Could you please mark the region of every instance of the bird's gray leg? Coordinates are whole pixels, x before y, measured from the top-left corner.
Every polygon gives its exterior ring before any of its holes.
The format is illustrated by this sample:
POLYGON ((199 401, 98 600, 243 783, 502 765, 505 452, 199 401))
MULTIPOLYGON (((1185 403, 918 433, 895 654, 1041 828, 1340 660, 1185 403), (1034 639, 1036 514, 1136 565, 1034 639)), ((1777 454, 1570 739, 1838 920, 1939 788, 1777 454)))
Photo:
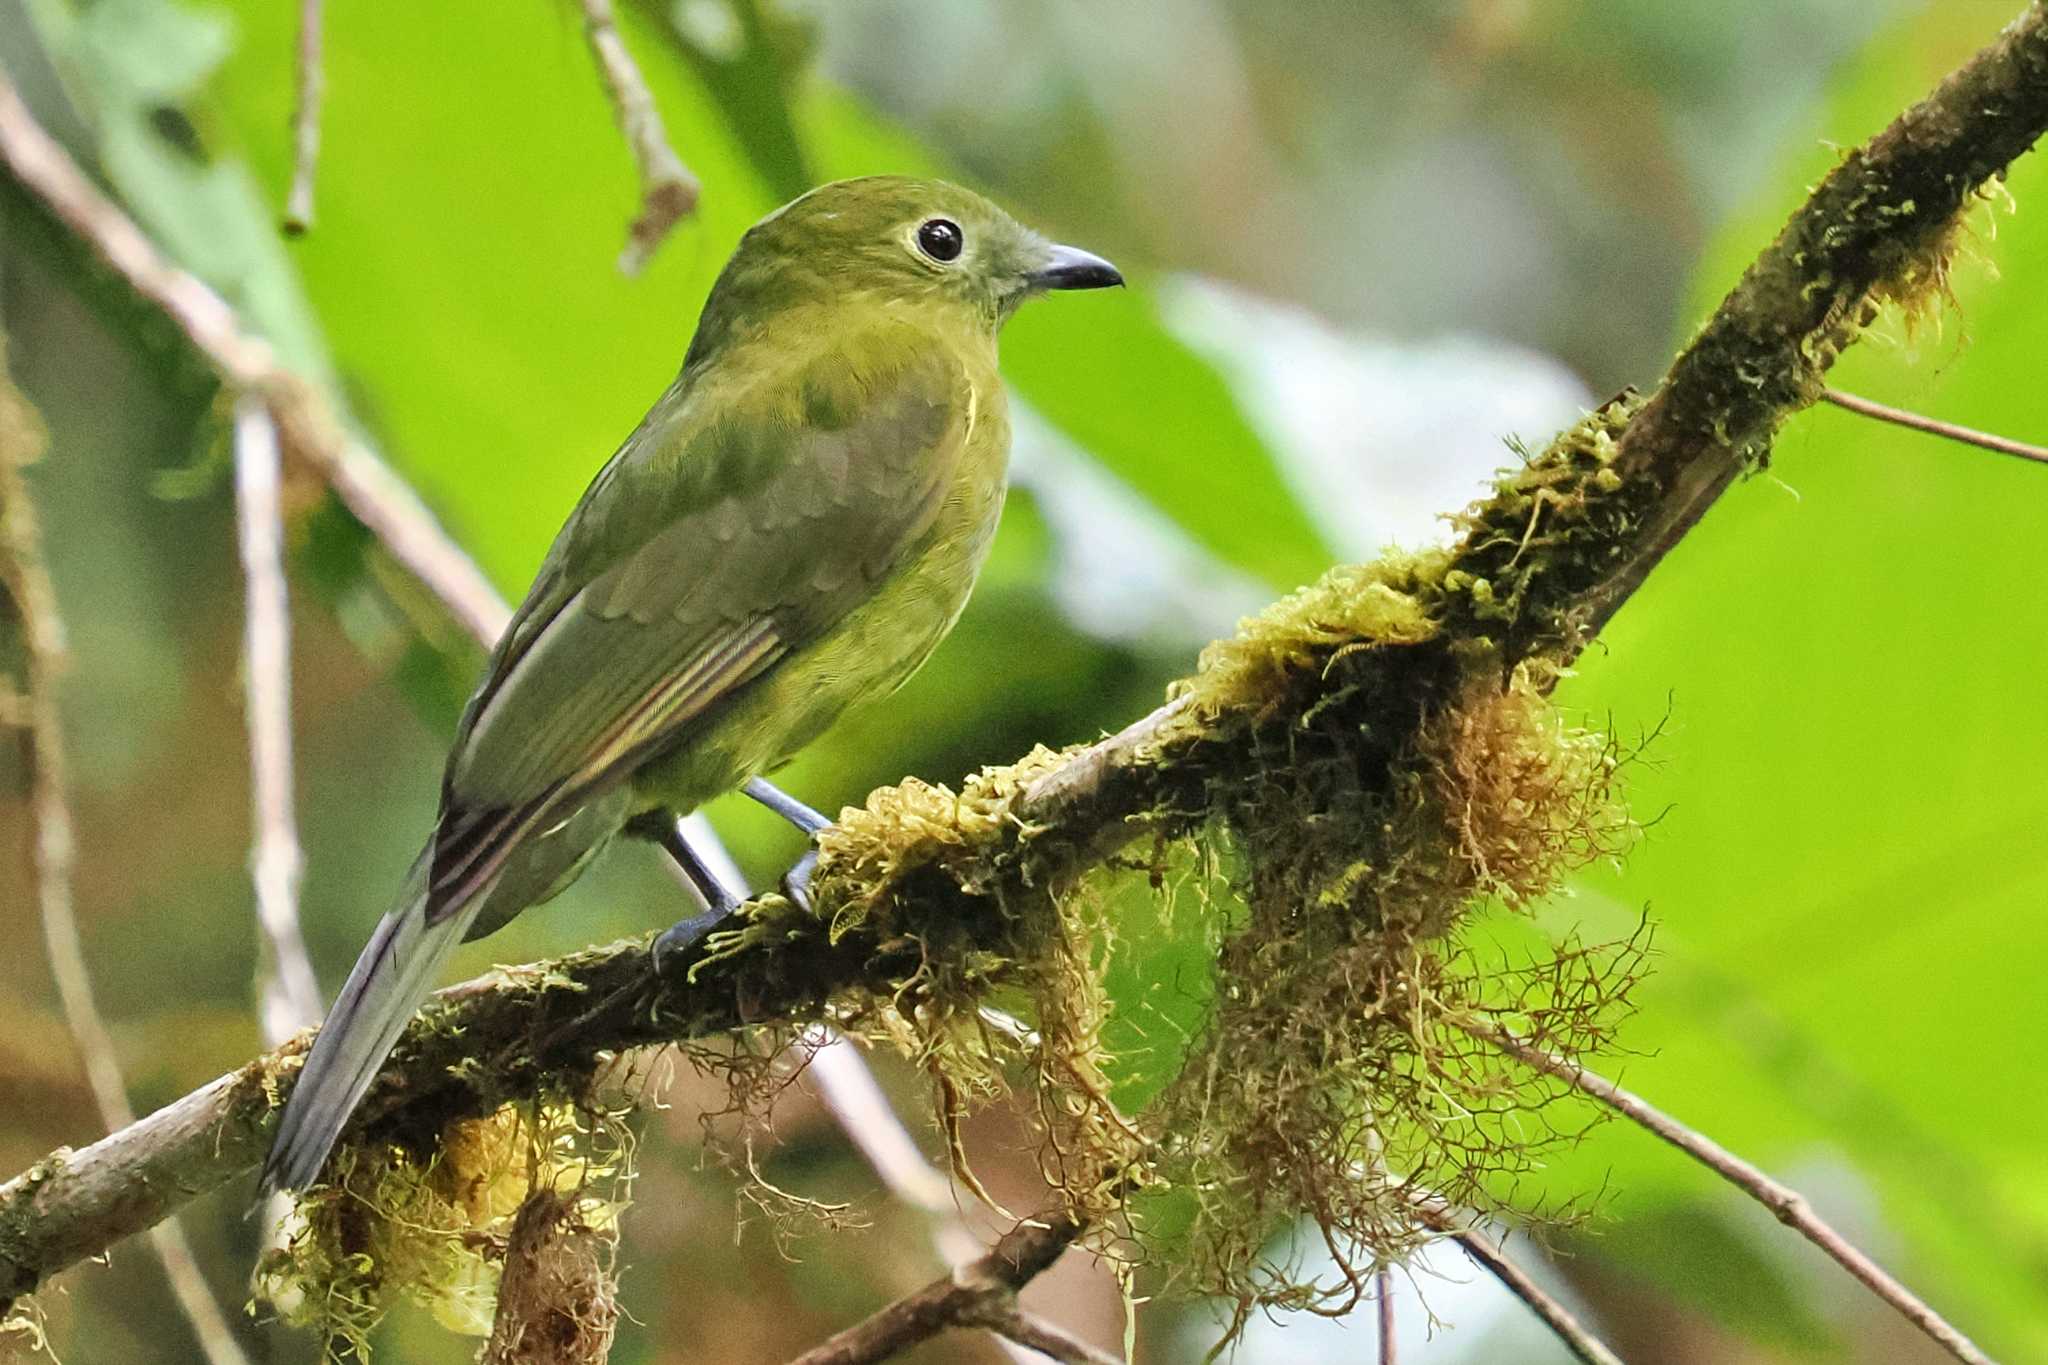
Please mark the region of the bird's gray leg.
POLYGON ((680 818, 667 811, 656 809, 632 818, 625 827, 628 834, 654 842, 665 851, 705 906, 703 913, 678 922, 658 937, 652 950, 657 971, 665 972, 683 953, 733 916, 745 900, 744 892, 727 886, 689 843, 680 818))
MULTIPOLYGON (((743 788, 746 795, 798 828, 809 838, 815 839, 815 835, 833 822, 817 810, 784 792, 763 778, 756 777, 749 780, 743 788)), ((814 844, 782 877, 782 888, 792 903, 808 913, 812 907, 809 889, 818 861, 818 851, 814 844)))

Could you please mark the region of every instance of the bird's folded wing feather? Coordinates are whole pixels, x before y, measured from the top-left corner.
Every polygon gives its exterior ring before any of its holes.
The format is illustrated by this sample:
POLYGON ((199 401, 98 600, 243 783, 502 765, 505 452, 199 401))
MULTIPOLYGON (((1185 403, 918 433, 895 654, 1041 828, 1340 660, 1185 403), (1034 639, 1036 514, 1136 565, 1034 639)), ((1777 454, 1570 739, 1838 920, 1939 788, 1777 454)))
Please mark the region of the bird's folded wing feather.
POLYGON ((873 592, 930 530, 958 463, 973 405, 959 361, 938 346, 898 346, 892 364, 849 365, 829 355, 734 404, 693 403, 689 392, 672 393, 599 476, 561 534, 467 713, 450 766, 429 897, 430 916, 475 894, 528 831, 577 795, 601 788, 676 736, 689 721, 825 631, 873 592))

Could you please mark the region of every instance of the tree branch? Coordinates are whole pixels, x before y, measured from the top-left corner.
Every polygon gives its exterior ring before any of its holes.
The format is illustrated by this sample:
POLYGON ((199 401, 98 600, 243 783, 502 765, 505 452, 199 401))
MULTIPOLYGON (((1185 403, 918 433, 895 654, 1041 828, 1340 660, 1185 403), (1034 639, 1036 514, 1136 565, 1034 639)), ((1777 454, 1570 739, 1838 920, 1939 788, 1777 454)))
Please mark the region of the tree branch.
POLYGON ((1822 376, 1885 302, 1918 308, 1941 296, 1961 217, 1985 184, 2032 147, 2048 125, 2048 8, 2035 0, 2003 33, 1864 146, 1847 154, 1816 188, 1691 342, 1622 436, 1613 469, 1624 483, 1651 493, 1649 518, 1611 569, 1585 588, 1587 629, 1603 624, 1737 475, 1764 462, 1772 439, 1785 418, 1819 398, 1822 376))
MULTIPOLYGON (((1995 42, 1828 176, 1731 293, 1648 402, 1611 404, 1508 479, 1464 517, 1465 533, 1434 578, 1418 585, 1430 628, 1412 642, 1365 647, 1342 635, 1267 661, 1258 697, 1233 701, 1197 689, 1110 739, 1066 758, 1040 755, 977 779, 969 797, 899 812, 918 784, 879 794, 833 829, 813 893, 825 915, 799 915, 777 896, 750 903, 738 931, 702 943, 685 976, 652 980, 642 939, 490 976, 440 994, 408 1034, 361 1110, 369 1135, 426 1142, 447 1118, 488 1112, 505 1099, 579 1084, 599 1053, 765 1023, 800 1026, 893 997, 926 968, 925 953, 1000 949, 1054 891, 1139 835, 1185 833, 1206 818, 1212 792, 1239 783, 1263 753, 1284 752, 1294 720, 1340 695, 1396 699, 1373 742, 1399 744, 1483 674, 1572 658, 1739 472, 1759 464, 1779 423, 1816 397, 1821 375, 1885 300, 1912 302, 1938 287, 1946 248, 1976 190, 2048 128, 2048 12, 2037 2, 1995 42)), ((0 1189, 0 1300, 17 1294, 253 1166, 298 1053, 287 1047, 79 1153, 57 1153, 0 1189)), ((165 270, 143 240, 43 137, 11 90, 0 85, 0 155, 25 184, 182 326, 233 385, 265 394, 290 449, 320 450, 331 467, 343 444, 296 380, 287 383, 208 290, 165 270)))
POLYGON ((1391 1269, 1383 1267, 1375 1276, 1375 1314, 1378 1350, 1378 1365, 1397 1365, 1398 1355, 1394 1306, 1394 1289, 1391 1269))
POLYGON ((671 146, 654 99, 616 26, 611 0, 581 0, 586 36, 622 132, 634 156, 641 183, 641 211, 629 226, 628 240, 617 262, 621 273, 636 275, 676 224, 696 207, 701 187, 671 146))
MULTIPOLYGON (((1014 1328, 1047 1342, 1059 1341, 1094 1351, 1063 1333, 1018 1315, 1014 1301, 1018 1291, 1053 1264, 1082 1231, 1081 1225, 1061 1213, 1054 1212, 1021 1223, 1004 1235, 985 1256, 931 1283, 924 1289, 896 1301, 792 1361, 789 1365, 871 1365, 954 1327, 985 1327, 1040 1350, 1046 1347, 1012 1334, 1014 1328)), ((1063 1355, 1047 1349, 1058 1360, 1078 1359, 1097 1365, 1101 1355, 1063 1355)))
POLYGON ((1970 1340, 1816 1214, 1804 1196, 1625 1089, 1572 1060, 1532 1044, 1503 1030, 1470 1021, 1459 1024, 1468 1034, 1603 1103, 1696 1160, 1763 1204, 1777 1219, 1813 1243, 1885 1303, 1893 1307, 1952 1356, 1968 1365, 1991 1365, 1991 1359, 1970 1340))
POLYGON ((1492 1275, 1539 1318, 1579 1360, 1588 1365, 1623 1365, 1621 1358, 1583 1326, 1568 1309, 1540 1287, 1490 1236, 1471 1225, 1469 1219, 1433 1194, 1417 1192, 1416 1207, 1423 1222, 1454 1239, 1470 1258, 1492 1275))
POLYGON ((18 180, 143 299, 166 314, 230 390, 258 397, 269 411, 286 454, 309 464, 410 575, 429 585, 465 629, 489 647, 509 621, 509 608, 406 484, 345 429, 318 390, 277 363, 270 345, 247 331, 226 303, 200 280, 168 263, 130 218, 108 199, 37 123, 11 83, 0 74, 0 159, 18 180))
POLYGON ((1063 1365, 1124 1365, 1122 1358, 1089 1343, 1046 1319, 1014 1307, 978 1311, 965 1321, 995 1334, 1003 1342, 1049 1358, 1063 1365))

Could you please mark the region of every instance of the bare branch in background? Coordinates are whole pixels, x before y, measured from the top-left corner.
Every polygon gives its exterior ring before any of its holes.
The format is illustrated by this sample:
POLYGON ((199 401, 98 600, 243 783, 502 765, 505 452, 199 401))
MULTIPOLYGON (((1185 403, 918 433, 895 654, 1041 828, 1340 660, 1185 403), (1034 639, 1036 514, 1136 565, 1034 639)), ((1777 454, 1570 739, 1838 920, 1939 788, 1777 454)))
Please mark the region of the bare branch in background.
POLYGON ((1393 1294, 1394 1288, 1391 1269, 1383 1267, 1376 1275, 1376 1317, 1379 1359, 1379 1365, 1398 1365, 1393 1294))
POLYGON ((629 226, 628 240, 619 257, 618 268, 627 275, 638 274, 674 226, 696 208, 701 187, 671 146, 654 99, 618 30, 610 0, 581 0, 586 36, 622 132, 634 156, 641 184, 641 211, 629 226))
POLYGON ((2048 463, 2048 447, 2037 446, 1992 433, 1988 433, 1883 404, 1833 388, 1825 388, 1820 395, 1823 400, 1851 412, 1920 432, 2041 463, 2048 463))
POLYGON ((275 428, 260 401, 246 395, 237 401, 234 414, 234 452, 240 553, 245 583, 244 684, 249 746, 254 843, 251 858, 258 926, 268 950, 259 954, 259 996, 264 1037, 272 1047, 319 1021, 322 1011, 319 988, 306 953, 299 922, 298 893, 303 863, 295 817, 292 747, 289 600, 285 572, 280 458, 275 428))
POLYGON ((985 1328, 1006 1345, 1021 1348, 1019 1358, 1033 1361, 1043 1356, 1064 1365, 1124 1365, 1123 1359, 1080 1338, 1044 1318, 1013 1307, 978 1312, 968 1320, 974 1325, 985 1328))
POLYGON ((1116 1360, 1050 1326, 1017 1313, 1016 1293, 1056 1262, 1084 1229, 1065 1214, 1050 1213, 1018 1224, 983 1257, 890 1304, 792 1361, 790 1365, 872 1365, 942 1333, 960 1327, 985 1327, 1061 1360, 1097 1365, 1116 1360), (1078 1348, 1091 1354, 1059 1354, 1078 1348))
POLYGON ((1423 1222, 1449 1236, 1479 1265, 1492 1275, 1539 1318, 1577 1358, 1587 1365, 1624 1365, 1620 1357, 1591 1333, 1567 1308, 1539 1286, 1489 1235, 1473 1226, 1468 1216, 1431 1193, 1416 1191, 1415 1205, 1423 1222))
POLYGON ((324 96, 324 75, 322 67, 323 0, 301 0, 296 65, 296 97, 292 123, 294 154, 293 174, 282 226, 287 233, 296 235, 308 231, 314 223, 314 190, 321 131, 321 107, 324 96))
MULTIPOLYGON (((113 1040, 96 1003, 71 896, 75 846, 58 691, 67 646, 56 596, 42 554, 41 535, 23 468, 39 456, 43 440, 39 422, 5 374, 4 346, 0 346, 0 576, 19 624, 23 654, 19 741, 29 781, 29 861, 50 964, 68 1027, 78 1049, 102 1121, 111 1134, 135 1123, 113 1040)), ((203 1277, 179 1222, 168 1218, 151 1228, 152 1241, 182 1312, 188 1320, 210 1365, 247 1365, 247 1360, 203 1277)))
POLYGON ((34 119, 12 84, 0 75, 0 154, 16 177, 142 297, 170 317, 232 393, 259 395, 270 413, 286 456, 308 463, 408 572, 429 586, 470 633, 488 645, 509 620, 509 610, 474 565, 447 536, 411 489, 361 443, 349 437, 326 401, 311 385, 278 365, 270 345, 247 331, 219 296, 196 277, 168 263, 129 217, 102 193, 34 119))
POLYGON ((1768 1176, 1765 1172, 1612 1082, 1577 1063, 1498 1029, 1470 1021, 1460 1025, 1468 1034, 1598 1100, 1706 1166, 1767 1207, 1779 1221, 1801 1234, 1958 1360, 1973 1365, 1990 1365, 1990 1357, 1816 1214, 1804 1196, 1768 1176))

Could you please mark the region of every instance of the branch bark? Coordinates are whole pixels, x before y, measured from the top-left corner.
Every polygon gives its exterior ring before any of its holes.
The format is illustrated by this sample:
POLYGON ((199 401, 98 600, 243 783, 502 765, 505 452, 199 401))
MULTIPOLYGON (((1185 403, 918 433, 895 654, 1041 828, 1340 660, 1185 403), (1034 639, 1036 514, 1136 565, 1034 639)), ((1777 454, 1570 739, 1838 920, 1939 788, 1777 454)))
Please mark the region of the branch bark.
MULTIPOLYGON (((1221 713, 1182 698, 1102 743, 1055 762, 1035 758, 984 785, 1002 799, 1002 816, 914 837, 875 803, 858 824, 894 836, 890 857, 854 876, 859 836, 849 832, 813 889, 821 906, 858 894, 866 913, 850 925, 796 914, 776 897, 750 904, 744 934, 702 944, 686 976, 653 981, 641 939, 489 976, 442 993, 415 1024, 363 1108, 362 1122, 387 1137, 434 1133, 447 1118, 490 1111, 505 1099, 577 1083, 600 1052, 694 1037, 751 1023, 810 1024, 857 996, 886 999, 919 971, 920 940, 968 949, 1000 939, 1014 915, 1143 833, 1183 833, 1203 818, 1211 784, 1235 781, 1336 685, 1402 700, 1417 728, 1471 679, 1472 659, 1504 672, 1529 659, 1568 660, 1596 633, 1737 475, 1761 462, 1778 425, 1817 396, 1822 375, 1880 305, 1937 290, 1945 249, 1978 189, 2048 129, 2048 9, 2036 2, 1992 44, 1827 177, 1733 290, 1647 402, 1614 404, 1472 508, 1432 609, 1436 631, 1413 645, 1321 653, 1289 663, 1258 707, 1221 713)), ((248 1170, 261 1151, 275 1097, 296 1064, 296 1044, 250 1064, 80 1153, 58 1152, 0 1189, 0 1302, 248 1170)), ((0 84, 0 156, 23 182, 177 322, 237 386, 266 394, 290 448, 343 449, 321 407, 283 379, 215 297, 187 277, 169 279, 141 236, 43 138, 12 91, 0 84)))
MULTIPOLYGON (((985 1256, 938 1279, 919 1292, 896 1301, 792 1361, 790 1365, 871 1365, 954 1327, 984 1327, 1041 1350, 1038 1341, 1024 1341, 1010 1332, 1021 1324, 1030 1336, 1031 1320, 1020 1318, 1014 1301, 1018 1291, 1053 1264, 1082 1231, 1081 1225, 1056 1211, 1022 1223, 1003 1236, 985 1256)), ((1047 1351, 1057 1359, 1094 1360, 1090 1357, 1047 1351)), ((1066 1345, 1082 1345, 1060 1331, 1057 1338, 1066 1345)))

